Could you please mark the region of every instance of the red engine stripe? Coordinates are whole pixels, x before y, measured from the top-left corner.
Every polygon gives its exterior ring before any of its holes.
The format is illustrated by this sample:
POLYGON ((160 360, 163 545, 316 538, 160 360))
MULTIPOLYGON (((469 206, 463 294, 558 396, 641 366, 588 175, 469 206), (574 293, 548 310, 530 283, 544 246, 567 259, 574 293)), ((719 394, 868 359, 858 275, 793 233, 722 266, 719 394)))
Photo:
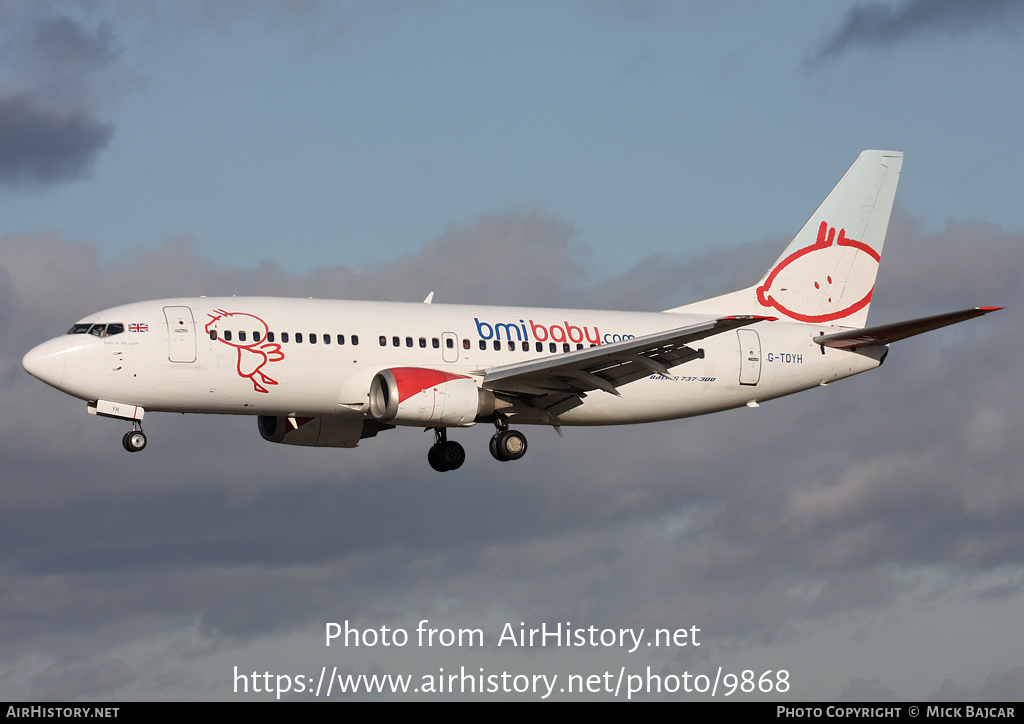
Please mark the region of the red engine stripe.
POLYGON ((470 379, 466 376, 455 374, 428 368, 402 367, 389 369, 394 377, 398 388, 399 402, 403 402, 410 397, 424 390, 454 379, 470 379))

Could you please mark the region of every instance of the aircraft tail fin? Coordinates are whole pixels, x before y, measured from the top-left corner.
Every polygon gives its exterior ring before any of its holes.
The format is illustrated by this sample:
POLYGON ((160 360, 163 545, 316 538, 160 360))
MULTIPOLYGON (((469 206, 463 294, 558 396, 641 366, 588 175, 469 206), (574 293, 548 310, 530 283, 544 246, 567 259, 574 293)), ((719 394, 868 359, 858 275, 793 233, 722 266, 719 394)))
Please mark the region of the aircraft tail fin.
POLYGON ((667 311, 776 316, 796 321, 857 327, 865 325, 903 159, 903 152, 870 150, 863 152, 761 280, 751 288, 667 311))

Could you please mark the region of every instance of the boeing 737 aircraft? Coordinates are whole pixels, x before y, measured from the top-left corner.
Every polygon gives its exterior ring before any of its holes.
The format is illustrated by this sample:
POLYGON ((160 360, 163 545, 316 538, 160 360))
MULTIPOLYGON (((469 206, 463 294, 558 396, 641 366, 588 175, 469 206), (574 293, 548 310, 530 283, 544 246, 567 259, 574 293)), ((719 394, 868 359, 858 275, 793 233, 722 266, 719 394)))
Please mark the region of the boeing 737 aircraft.
POLYGON ((399 425, 432 428, 436 436, 427 461, 437 471, 455 470, 465 461, 464 447, 447 437, 447 429, 491 422, 496 428, 489 451, 499 462, 520 459, 528 449, 525 436, 510 425, 604 425, 650 422, 698 415, 744 406, 812 388, 880 366, 894 341, 994 311, 999 307, 983 307, 868 328, 866 322, 903 157, 901 152, 865 150, 761 280, 749 288, 658 313, 431 304, 432 294, 422 304, 270 298, 177 298, 118 306, 80 319, 66 334, 39 345, 24 356, 23 366, 32 376, 87 402, 87 412, 131 422, 122 446, 133 453, 147 446, 141 423, 146 411, 255 415, 264 440, 295 445, 347 447, 399 425))

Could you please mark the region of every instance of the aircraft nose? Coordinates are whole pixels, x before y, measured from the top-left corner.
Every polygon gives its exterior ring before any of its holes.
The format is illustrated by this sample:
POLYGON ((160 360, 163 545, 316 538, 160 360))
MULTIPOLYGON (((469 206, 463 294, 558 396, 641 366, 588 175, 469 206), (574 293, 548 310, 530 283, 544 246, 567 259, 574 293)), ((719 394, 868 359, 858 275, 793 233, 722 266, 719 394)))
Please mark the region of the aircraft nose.
POLYGON ((63 381, 65 369, 65 343, 63 338, 58 337, 43 343, 32 349, 23 357, 22 366, 31 375, 56 388, 60 388, 63 381))

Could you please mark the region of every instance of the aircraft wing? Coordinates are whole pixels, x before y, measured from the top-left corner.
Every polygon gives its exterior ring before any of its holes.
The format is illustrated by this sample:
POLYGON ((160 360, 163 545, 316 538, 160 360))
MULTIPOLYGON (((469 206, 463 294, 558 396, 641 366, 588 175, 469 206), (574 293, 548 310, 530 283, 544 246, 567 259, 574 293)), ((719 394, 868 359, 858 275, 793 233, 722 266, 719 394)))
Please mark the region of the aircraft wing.
POLYGON ((699 351, 687 345, 693 342, 774 317, 744 315, 720 318, 618 342, 551 356, 540 360, 491 368, 485 373, 482 386, 487 389, 529 399, 531 405, 556 416, 580 404, 588 391, 601 390, 619 396, 616 388, 652 374, 670 375, 670 368, 701 356, 699 351))
POLYGON ((823 346, 844 349, 853 349, 866 346, 886 345, 899 340, 999 310, 1002 307, 979 307, 970 309, 890 324, 845 331, 816 337, 813 341, 823 346))

